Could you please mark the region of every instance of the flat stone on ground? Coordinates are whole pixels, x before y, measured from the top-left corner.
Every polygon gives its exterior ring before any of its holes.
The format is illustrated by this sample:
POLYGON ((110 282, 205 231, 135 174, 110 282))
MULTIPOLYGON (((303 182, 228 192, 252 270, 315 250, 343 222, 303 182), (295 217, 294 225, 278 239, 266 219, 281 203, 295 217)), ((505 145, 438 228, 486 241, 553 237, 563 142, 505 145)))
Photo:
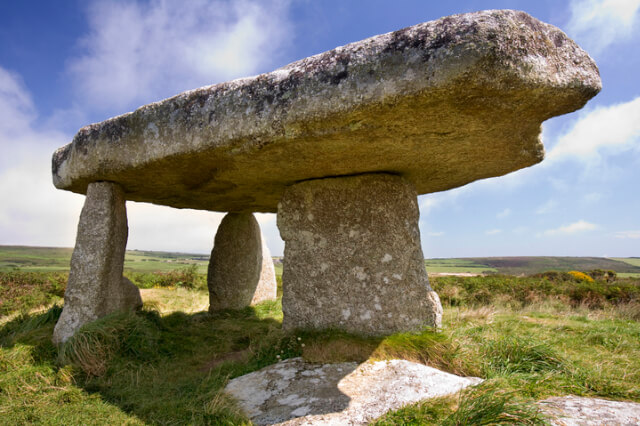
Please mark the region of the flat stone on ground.
POLYGON ((582 397, 570 395, 570 396, 548 398, 538 403, 542 410, 546 413, 555 417, 551 424, 558 426, 599 426, 603 425, 628 426, 635 426, 640 425, 640 403, 615 401, 593 398, 582 397))
POLYGON ((231 380, 225 390, 239 401, 241 407, 256 425, 282 424, 287 425, 363 425, 391 410, 397 409, 404 405, 426 399, 455 393, 466 387, 478 384, 483 380, 476 378, 466 378, 446 373, 424 365, 402 360, 395 360, 366 363, 313 364, 305 362, 302 358, 292 358, 231 380))
POLYGON ((177 207, 221 211, 251 211, 274 212, 286 187, 303 180, 377 172, 402 175, 422 194, 454 188, 479 179, 498 176, 541 162, 544 152, 539 136, 543 120, 579 109, 602 88, 598 70, 592 59, 558 28, 539 21, 523 12, 508 10, 491 10, 450 16, 374 37, 298 61, 269 73, 201 88, 141 107, 133 112, 82 128, 70 144, 54 152, 52 166, 55 187, 85 194, 89 182, 105 180, 121 184, 127 199, 177 207))

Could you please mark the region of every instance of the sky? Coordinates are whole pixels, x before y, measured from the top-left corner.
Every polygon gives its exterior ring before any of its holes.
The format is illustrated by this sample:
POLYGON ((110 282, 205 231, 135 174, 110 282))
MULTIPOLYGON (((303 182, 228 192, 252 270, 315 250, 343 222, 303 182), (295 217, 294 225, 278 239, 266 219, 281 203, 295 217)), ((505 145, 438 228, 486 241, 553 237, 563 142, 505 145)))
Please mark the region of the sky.
MULTIPOLYGON (((487 9, 518 9, 562 29, 595 59, 601 74, 604 89, 581 110, 543 123, 546 158, 541 164, 500 177, 478 181, 453 190, 419 196, 421 237, 425 257, 533 256, 538 255, 627 257, 640 255, 640 19, 640 0, 546 0, 514 1, 336 0, 156 0, 112 0, 4 1, 0 1, 0 245, 73 246, 84 196, 55 189, 51 180, 51 156, 55 149, 70 142, 78 129, 190 89, 274 70, 289 63, 355 41, 449 15, 487 9)), ((128 201, 129 249, 209 253, 222 213, 176 209, 128 201)), ((258 214, 258 220, 273 255, 282 255, 284 244, 278 234, 275 214, 258 214)))

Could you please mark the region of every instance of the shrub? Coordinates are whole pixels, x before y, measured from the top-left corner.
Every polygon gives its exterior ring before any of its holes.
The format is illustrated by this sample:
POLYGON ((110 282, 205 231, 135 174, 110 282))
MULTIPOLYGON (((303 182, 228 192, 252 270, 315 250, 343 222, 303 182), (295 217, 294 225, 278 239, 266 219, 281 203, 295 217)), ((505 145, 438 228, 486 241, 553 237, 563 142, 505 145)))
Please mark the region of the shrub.
POLYGON ((588 275, 582 272, 576 271, 569 271, 568 273, 577 281, 595 282, 594 281, 594 279, 588 275))
POLYGON ((197 265, 193 264, 188 267, 167 272, 141 273, 132 273, 128 275, 132 282, 141 288, 166 287, 181 287, 189 289, 206 289, 206 278, 197 272, 197 265))
POLYGON ((46 305, 63 297, 68 277, 67 273, 51 273, 13 271, 9 272, 0 272, 0 310, 0 316, 20 311, 27 311, 42 306, 46 305))

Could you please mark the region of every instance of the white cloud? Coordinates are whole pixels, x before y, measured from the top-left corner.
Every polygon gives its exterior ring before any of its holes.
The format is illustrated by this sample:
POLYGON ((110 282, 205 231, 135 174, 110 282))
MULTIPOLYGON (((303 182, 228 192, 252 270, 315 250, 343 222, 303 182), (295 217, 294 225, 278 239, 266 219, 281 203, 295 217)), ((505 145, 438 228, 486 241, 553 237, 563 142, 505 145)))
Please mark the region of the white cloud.
POLYGON ((633 149, 640 150, 640 96, 631 101, 606 107, 599 107, 583 114, 568 132, 561 136, 547 157, 549 162, 563 158, 572 158, 584 161, 597 161, 603 153, 617 153, 633 149))
POLYGON ((225 214, 187 209, 177 209, 145 203, 127 202, 127 212, 129 227, 128 247, 132 249, 140 249, 184 252, 207 253, 211 251, 217 227, 225 214))
POLYGON ((590 193, 586 194, 582 197, 584 202, 589 204, 596 203, 603 199, 604 195, 600 193, 592 192, 594 193, 590 193))
POLYGON ((597 228, 597 225, 587 222, 583 220, 578 221, 568 225, 557 228, 544 231, 544 235, 548 236, 563 235, 569 235, 593 230, 597 228))
POLYGON ((640 0, 572 0, 570 7, 571 17, 568 26, 568 32, 573 37, 590 52, 598 53, 617 41, 628 39, 637 28, 638 19, 640 8, 640 0))
MULTIPOLYGON (((71 136, 58 132, 38 129, 34 123, 36 116, 29 93, 23 85, 19 77, 0 67, 0 111, 3 118, 0 122, 0 148, 4 154, 0 158, 0 209, 0 244, 17 245, 59 246, 72 247, 75 242, 77 224, 85 196, 55 189, 51 180, 51 155, 56 148, 67 143, 71 136)), ((208 253, 212 247, 216 230, 223 214, 203 211, 182 210, 142 203, 128 202, 129 248, 208 253)), ((264 230, 271 230, 275 221, 272 215, 256 215, 264 230)), ((281 240, 269 232, 268 243, 273 252, 282 252, 278 245, 281 240), (272 244, 269 240, 269 236, 275 239, 272 244)))
POLYGON ((31 97, 19 76, 0 67, 0 148, 2 152, 0 159, 0 200, 0 244, 25 244, 50 246, 65 245, 72 245, 75 239, 75 230, 82 197, 76 195, 55 190, 51 182, 51 154, 55 148, 65 143, 68 137, 59 132, 37 129, 34 125, 36 116, 31 97))
POLYGON ((496 217, 500 219, 508 217, 511 213, 511 209, 509 208, 507 208, 497 214, 496 217))
POLYGON ((486 236, 487 235, 496 235, 501 233, 503 231, 500 229, 492 229, 485 231, 486 236))
POLYGON ((551 213, 555 208, 557 204, 556 200, 551 199, 546 202, 538 207, 535 211, 535 213, 539 215, 551 213))
POLYGON ((616 238, 623 239, 640 239, 640 230, 633 230, 629 231, 623 231, 615 232, 614 235, 616 238))
POLYGON ((194 0, 183 2, 165 0, 127 2, 115 0, 97 0, 89 8, 89 33, 81 42, 84 54, 70 62, 70 70, 78 85, 78 98, 92 108, 129 108, 190 89, 256 73, 276 63, 290 32, 290 25, 287 19, 288 0, 252 1, 248 0, 230 1, 216 1, 194 0))
MULTIPOLYGON (((78 99, 69 110, 61 110, 44 120, 49 128, 69 127, 69 120, 76 122, 90 110, 129 108, 192 88, 258 72, 275 64, 289 39, 288 0, 250 1, 214 1, 197 0, 186 2, 152 0, 148 2, 128 2, 113 0, 97 0, 89 9, 89 34, 81 41, 82 55, 69 61, 69 71, 77 86, 78 99)), ((41 130, 35 124, 36 112, 29 92, 18 75, 0 67, 0 144, 3 154, 0 159, 0 244, 74 246, 77 223, 84 197, 54 188, 51 182, 50 165, 52 151, 70 141, 71 136, 55 130, 41 130)), ((128 202, 129 248, 198 252, 210 252, 221 214, 128 202)), ((282 253, 282 241, 279 237, 273 215, 257 215, 273 254, 282 253)))

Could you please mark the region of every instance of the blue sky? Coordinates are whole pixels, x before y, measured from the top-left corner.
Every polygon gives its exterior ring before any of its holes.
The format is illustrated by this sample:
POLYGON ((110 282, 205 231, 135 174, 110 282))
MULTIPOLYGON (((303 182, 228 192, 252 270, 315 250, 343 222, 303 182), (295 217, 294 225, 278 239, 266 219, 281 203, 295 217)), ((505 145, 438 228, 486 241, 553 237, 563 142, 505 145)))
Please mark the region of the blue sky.
MULTIPOLYGON (((581 111, 544 122, 543 138, 548 156, 542 163, 503 177, 479 181, 454 190, 419 197, 421 232, 425 257, 507 256, 512 255, 640 256, 640 0, 518 1, 317 1, 313 0, 163 1, 66 0, 62 1, 0 1, 0 244, 73 246, 77 221, 84 197, 54 189, 50 179, 50 156, 56 148, 69 142, 79 128, 192 88, 269 71, 296 60, 355 41, 447 15, 486 9, 517 9, 561 28, 595 59, 602 75, 603 91, 581 111)), ((169 208, 129 202, 129 248, 193 252, 209 252, 222 214, 169 208)), ((281 255, 283 248, 273 215, 257 215, 273 255, 281 255)))

